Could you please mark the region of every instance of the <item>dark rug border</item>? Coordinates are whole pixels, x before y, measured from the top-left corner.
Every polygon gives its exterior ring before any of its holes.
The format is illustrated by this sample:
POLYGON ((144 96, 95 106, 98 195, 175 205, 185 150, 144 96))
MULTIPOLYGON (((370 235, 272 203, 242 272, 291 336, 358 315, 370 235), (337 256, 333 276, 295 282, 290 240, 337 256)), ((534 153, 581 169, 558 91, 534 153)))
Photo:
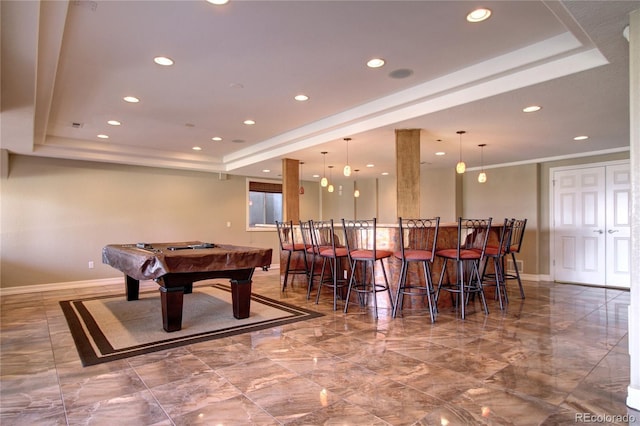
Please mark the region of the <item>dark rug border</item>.
MULTIPOLYGON (((288 312, 295 316, 282 319, 274 319, 246 325, 240 327, 236 326, 172 338, 168 332, 168 338, 157 342, 120 349, 113 348, 100 330, 94 318, 83 305, 85 301, 119 297, 126 297, 126 295, 107 295, 61 301, 59 302, 72 335, 79 357, 84 367, 132 357, 187 345, 256 331, 324 316, 325 314, 252 293, 250 299, 288 312), (84 328, 83 323, 89 330, 97 347, 101 353, 96 353, 84 328), (80 316, 76 315, 76 310, 80 316)), ((214 283, 208 286, 229 292, 231 291, 228 285, 214 283)), ((155 291, 147 291, 142 293, 153 293, 155 291)))

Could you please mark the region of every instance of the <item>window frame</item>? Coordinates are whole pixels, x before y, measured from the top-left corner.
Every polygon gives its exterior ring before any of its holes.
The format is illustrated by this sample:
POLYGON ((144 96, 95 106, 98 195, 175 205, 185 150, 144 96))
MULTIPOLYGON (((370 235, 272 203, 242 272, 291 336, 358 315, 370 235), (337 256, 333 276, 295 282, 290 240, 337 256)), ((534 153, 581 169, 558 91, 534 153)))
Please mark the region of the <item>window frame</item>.
MULTIPOLYGON (((246 178, 245 202, 246 210, 245 219, 245 223, 246 231, 253 232, 276 231, 276 224, 259 224, 259 226, 250 226, 250 182, 263 183, 276 184, 281 186, 280 194, 283 195, 282 191, 282 187, 283 183, 282 180, 266 179, 258 178, 246 178)), ((282 217, 278 218, 281 222, 282 217)), ((282 202, 281 207, 282 211, 283 204, 282 202)))

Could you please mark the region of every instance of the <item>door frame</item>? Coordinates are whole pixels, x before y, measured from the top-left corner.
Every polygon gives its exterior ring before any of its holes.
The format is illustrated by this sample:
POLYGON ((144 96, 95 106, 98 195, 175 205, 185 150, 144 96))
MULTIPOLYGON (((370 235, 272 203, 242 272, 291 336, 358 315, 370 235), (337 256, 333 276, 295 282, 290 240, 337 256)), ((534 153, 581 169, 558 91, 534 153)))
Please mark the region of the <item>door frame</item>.
POLYGON ((598 167, 603 167, 617 165, 630 164, 630 159, 625 159, 621 160, 615 160, 590 163, 584 163, 572 165, 553 167, 549 168, 549 194, 549 208, 548 215, 550 232, 549 245, 549 271, 550 280, 555 282, 555 267, 554 263, 556 250, 555 245, 555 223, 554 219, 555 207, 554 203, 555 195, 554 178, 554 173, 558 171, 565 171, 589 168, 598 167))

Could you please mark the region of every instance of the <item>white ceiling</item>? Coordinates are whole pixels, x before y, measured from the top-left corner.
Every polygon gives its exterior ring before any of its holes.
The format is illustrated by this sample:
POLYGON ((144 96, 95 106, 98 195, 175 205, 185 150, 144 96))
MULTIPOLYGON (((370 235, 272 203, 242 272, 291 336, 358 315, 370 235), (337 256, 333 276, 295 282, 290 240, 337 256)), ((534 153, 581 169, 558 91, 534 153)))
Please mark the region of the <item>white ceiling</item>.
POLYGON ((196 170, 265 177, 279 177, 282 157, 302 160, 305 180, 324 169, 322 151, 327 151, 326 165, 335 165, 337 174, 347 160, 345 137, 349 137, 349 162, 363 177, 395 172, 395 129, 422 128, 421 159, 425 168, 454 167, 459 155, 458 129, 468 132, 462 138, 462 155, 469 168, 480 166, 480 144, 484 142, 484 165, 511 164, 533 160, 629 149, 628 43, 622 35, 630 11, 640 8, 639 1, 271 1, 233 1, 221 7, 202 1, 113 1, 27 2, 2 0, 2 148, 22 154, 196 170), (473 24, 466 22, 465 15, 480 4, 494 11, 489 21, 473 24), (386 66, 369 70, 364 63, 372 57, 384 57, 386 66), (154 64, 154 56, 170 56, 176 63, 169 68, 154 64), (543 107, 540 112, 525 114, 521 109, 534 103, 543 107), (121 99, 127 95, 138 96, 142 102, 130 105, 121 99), (412 71, 407 78, 391 78, 393 72, 412 71), (311 98, 299 103, 292 97, 302 92, 311 98), (118 128, 107 124, 110 118, 123 122, 118 128), (574 142, 577 135, 589 135, 588 141, 574 142), (242 124, 249 117, 257 122, 252 127, 242 124), (97 139, 97 134, 108 134, 108 140, 97 139))

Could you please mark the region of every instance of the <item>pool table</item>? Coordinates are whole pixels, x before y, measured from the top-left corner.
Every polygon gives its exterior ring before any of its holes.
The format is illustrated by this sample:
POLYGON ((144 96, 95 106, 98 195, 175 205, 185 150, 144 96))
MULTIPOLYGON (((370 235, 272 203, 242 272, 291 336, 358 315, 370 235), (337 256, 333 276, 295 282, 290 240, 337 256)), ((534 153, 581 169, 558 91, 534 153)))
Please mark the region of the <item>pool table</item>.
POLYGON ((192 292, 193 282, 215 278, 229 278, 231 283, 233 314, 236 319, 248 318, 250 311, 251 286, 253 273, 256 267, 268 267, 271 263, 272 249, 268 249, 219 244, 204 243, 199 241, 188 242, 162 243, 110 244, 103 248, 102 257, 103 263, 109 265, 125 274, 126 294, 127 300, 137 300, 139 296, 139 280, 155 280, 160 286, 163 326, 166 332, 180 331, 182 324, 183 295, 192 292))

